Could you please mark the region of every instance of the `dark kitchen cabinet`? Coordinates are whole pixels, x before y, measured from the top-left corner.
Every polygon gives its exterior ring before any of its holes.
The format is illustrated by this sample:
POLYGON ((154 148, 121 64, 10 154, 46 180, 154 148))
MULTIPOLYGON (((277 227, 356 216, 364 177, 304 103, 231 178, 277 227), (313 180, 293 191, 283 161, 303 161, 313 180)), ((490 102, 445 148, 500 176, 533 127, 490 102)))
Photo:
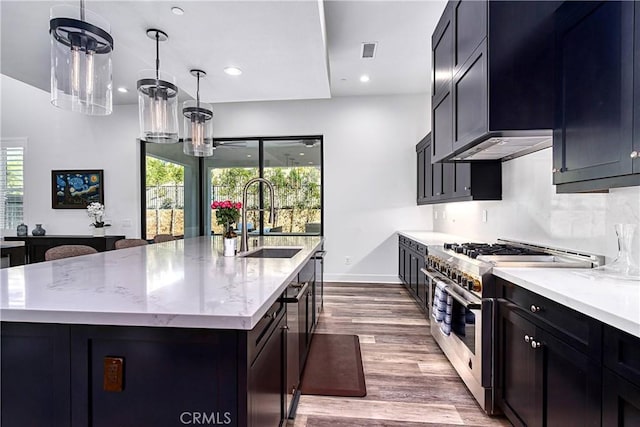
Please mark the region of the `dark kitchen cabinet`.
POLYGON ((402 282, 423 311, 427 312, 426 283, 426 279, 421 269, 426 267, 426 259, 427 249, 426 245, 403 236, 399 236, 399 277, 402 282))
POLYGON ((640 163, 637 159, 640 123, 640 99, 640 83, 634 80, 634 74, 640 77, 640 48, 637 44, 640 39, 640 18, 635 16, 636 23, 634 32, 634 8, 637 16, 640 8, 637 2, 617 1, 586 2, 567 2, 557 11, 556 52, 556 92, 553 151, 553 183, 557 185, 557 192, 601 191, 615 186, 640 185, 640 163), (634 53, 634 36, 636 44, 634 53))
POLYGON ((431 134, 428 135, 416 145, 417 161, 417 205, 475 200, 500 200, 502 191, 501 168, 501 163, 497 161, 487 161, 467 163, 463 162, 457 163, 431 163, 431 134))
POLYGON ((603 360, 605 367, 603 375, 604 386, 603 391, 603 425, 634 426, 640 425, 640 339, 617 329, 606 326, 604 333, 604 345, 603 360))
POLYGON ((630 427, 640 425, 640 385, 634 384, 605 368, 603 375, 603 381, 602 426, 608 426, 630 427))
POLYGON ((599 426, 602 412, 602 324, 580 313, 498 278, 496 282, 498 295, 497 336, 495 341, 497 360, 496 376, 497 384, 496 391, 498 403, 511 422, 517 426, 541 426, 545 425, 572 426, 599 426))
POLYGON ((235 426, 276 427, 282 424, 285 414, 286 330, 286 307, 278 299, 251 331, 186 328, 103 326, 4 322, 0 323, 2 355, 0 363, 2 401, 1 424, 8 427, 38 426, 171 426, 197 423, 235 426), (114 361, 119 361, 121 369, 111 370, 114 361))
POLYGON ((249 427, 280 426, 285 418, 285 377, 286 367, 284 362, 286 358, 286 339, 285 332, 286 316, 280 316, 269 336, 266 343, 250 367, 248 387, 248 401, 249 427))
MULTIPOLYGON (((479 143, 489 138, 540 137, 539 144, 532 151, 549 146, 553 121, 552 113, 553 99, 553 14, 560 2, 550 1, 498 1, 450 0, 432 36, 432 82, 432 124, 433 128, 432 163, 459 159, 474 155, 470 150, 479 143)), ((510 158, 496 149, 489 159, 510 158)))
POLYGON ((12 323, 2 322, 1 327, 0 352, 1 377, 0 390, 2 398, 0 402, 0 426, 50 426, 71 426, 70 412, 69 351, 69 330, 58 325, 12 323))

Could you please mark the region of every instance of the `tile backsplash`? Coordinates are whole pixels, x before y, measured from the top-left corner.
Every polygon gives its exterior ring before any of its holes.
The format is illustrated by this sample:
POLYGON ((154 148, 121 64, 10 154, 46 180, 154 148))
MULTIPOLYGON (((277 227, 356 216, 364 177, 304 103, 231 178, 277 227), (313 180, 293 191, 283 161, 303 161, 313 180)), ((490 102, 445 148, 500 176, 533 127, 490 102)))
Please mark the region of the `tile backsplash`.
MULTIPOLYGON (((615 223, 632 223, 640 225, 640 187, 611 189, 609 193, 556 194, 551 172, 551 149, 547 149, 503 163, 503 200, 488 202, 465 202, 434 205, 434 230, 490 242, 503 238, 549 245, 604 255, 611 261, 617 255, 617 241, 614 228, 615 223)), ((638 229, 633 243, 634 247, 640 249, 640 231, 638 229)))

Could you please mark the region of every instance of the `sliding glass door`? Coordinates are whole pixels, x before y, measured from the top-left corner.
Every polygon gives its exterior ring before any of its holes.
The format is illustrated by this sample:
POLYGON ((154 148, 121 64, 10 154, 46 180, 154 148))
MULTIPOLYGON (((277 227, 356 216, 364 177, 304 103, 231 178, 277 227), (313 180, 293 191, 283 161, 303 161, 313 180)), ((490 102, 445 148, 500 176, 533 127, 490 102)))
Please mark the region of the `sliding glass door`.
MULTIPOLYGON (((215 213, 210 207, 212 202, 228 200, 241 203, 243 187, 251 178, 262 177, 268 179, 275 186, 275 218, 269 218, 270 198, 266 185, 256 184, 249 188, 246 206, 248 231, 253 235, 322 234, 322 136, 314 137, 280 137, 219 139, 214 141, 216 148, 212 157, 202 158, 187 156, 182 151, 182 144, 151 144, 141 143, 143 182, 142 238, 150 239, 159 234, 189 237, 201 235, 220 235, 223 231, 223 226, 216 223, 215 213)), ((240 219, 235 226, 240 232, 245 226, 240 219)))

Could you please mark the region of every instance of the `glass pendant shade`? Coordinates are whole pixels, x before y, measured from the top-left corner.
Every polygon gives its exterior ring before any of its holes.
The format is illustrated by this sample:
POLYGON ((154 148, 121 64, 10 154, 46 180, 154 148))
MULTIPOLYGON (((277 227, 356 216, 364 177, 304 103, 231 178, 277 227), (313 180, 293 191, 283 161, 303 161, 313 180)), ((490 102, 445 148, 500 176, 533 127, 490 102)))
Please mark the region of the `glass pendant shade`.
POLYGON ((158 143, 175 143, 179 142, 178 129, 178 89, 175 78, 168 74, 159 71, 160 66, 159 47, 160 42, 168 40, 168 35, 159 29, 148 29, 146 33, 148 37, 154 40, 156 45, 156 53, 155 70, 144 70, 139 73, 139 79, 137 83, 140 129, 140 139, 145 142, 158 143))
POLYGON ((183 150, 185 154, 198 157, 203 157, 212 156, 214 148, 213 141, 213 110, 211 105, 206 103, 199 102, 192 100, 184 101, 183 107, 184 125, 183 150))
POLYGON ((137 83, 140 129, 140 139, 146 142, 157 143, 175 143, 179 142, 178 129, 178 101, 177 97, 178 91, 174 77, 160 71, 156 79, 156 70, 144 70, 139 73, 139 79, 137 83))
POLYGON ((57 107, 90 115, 107 115, 112 113, 112 65, 111 56, 113 49, 113 39, 109 33, 110 27, 106 20, 91 11, 67 5, 51 7, 50 33, 51 47, 51 103, 57 107))

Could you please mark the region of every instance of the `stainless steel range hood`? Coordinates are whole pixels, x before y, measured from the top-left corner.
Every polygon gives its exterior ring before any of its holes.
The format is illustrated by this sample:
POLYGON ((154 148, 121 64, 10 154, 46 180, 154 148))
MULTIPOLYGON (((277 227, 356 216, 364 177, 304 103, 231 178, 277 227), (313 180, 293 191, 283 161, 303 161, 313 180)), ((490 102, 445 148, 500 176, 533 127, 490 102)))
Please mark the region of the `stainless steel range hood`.
POLYGON ((547 148, 552 146, 552 130, 528 130, 526 131, 513 131, 491 132, 473 141, 447 158, 446 160, 459 161, 467 161, 500 160, 505 161, 547 148))

